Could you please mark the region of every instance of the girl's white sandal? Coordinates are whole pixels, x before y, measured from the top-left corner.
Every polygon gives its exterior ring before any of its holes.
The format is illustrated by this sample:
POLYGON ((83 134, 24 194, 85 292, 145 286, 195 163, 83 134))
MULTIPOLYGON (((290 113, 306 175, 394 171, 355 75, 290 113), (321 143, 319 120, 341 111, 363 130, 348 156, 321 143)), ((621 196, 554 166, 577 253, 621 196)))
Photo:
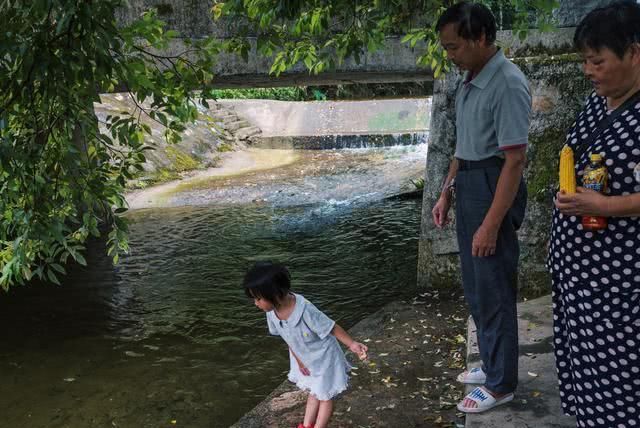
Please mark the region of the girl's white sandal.
POLYGON ((465 413, 480 413, 491 409, 495 407, 509 402, 513 400, 515 394, 510 393, 497 399, 494 397, 482 387, 475 387, 465 398, 470 400, 476 403, 477 407, 466 407, 463 405, 464 399, 456 406, 458 410, 465 413))

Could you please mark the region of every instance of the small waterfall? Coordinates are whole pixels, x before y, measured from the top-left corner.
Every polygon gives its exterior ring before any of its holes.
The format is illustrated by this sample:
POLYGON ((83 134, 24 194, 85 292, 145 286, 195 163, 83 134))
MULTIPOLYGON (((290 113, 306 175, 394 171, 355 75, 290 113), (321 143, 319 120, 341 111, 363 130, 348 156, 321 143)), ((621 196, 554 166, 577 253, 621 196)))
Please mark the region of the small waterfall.
POLYGON ((298 136, 284 136, 260 137, 253 147, 276 149, 324 150, 347 149, 367 149, 427 144, 428 132, 421 132, 419 133, 370 134, 338 135, 298 136))

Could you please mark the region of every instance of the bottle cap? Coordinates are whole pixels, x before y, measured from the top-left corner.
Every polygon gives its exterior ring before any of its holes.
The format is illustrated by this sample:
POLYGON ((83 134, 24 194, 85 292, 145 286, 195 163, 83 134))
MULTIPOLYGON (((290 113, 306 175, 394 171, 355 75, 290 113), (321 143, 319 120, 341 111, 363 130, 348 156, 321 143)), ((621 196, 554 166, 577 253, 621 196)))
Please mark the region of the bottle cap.
POLYGON ((597 162, 602 161, 602 156, 600 154, 596 153, 590 155, 590 160, 593 162, 597 162))

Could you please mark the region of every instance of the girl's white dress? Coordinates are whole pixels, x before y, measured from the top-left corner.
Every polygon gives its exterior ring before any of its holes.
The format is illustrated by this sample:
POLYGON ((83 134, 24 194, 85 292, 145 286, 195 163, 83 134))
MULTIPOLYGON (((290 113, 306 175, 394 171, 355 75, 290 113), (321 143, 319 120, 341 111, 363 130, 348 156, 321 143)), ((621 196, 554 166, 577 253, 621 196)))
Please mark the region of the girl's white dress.
POLYGON ((274 311, 267 312, 267 322, 270 334, 281 336, 310 372, 310 376, 306 376, 301 373, 297 362, 290 351, 290 370, 288 378, 302 390, 307 390, 319 400, 329 400, 347 389, 348 385, 348 373, 351 368, 335 336, 331 332, 336 323, 319 310, 301 295, 294 293, 295 299, 295 308, 287 320, 279 320, 274 311))

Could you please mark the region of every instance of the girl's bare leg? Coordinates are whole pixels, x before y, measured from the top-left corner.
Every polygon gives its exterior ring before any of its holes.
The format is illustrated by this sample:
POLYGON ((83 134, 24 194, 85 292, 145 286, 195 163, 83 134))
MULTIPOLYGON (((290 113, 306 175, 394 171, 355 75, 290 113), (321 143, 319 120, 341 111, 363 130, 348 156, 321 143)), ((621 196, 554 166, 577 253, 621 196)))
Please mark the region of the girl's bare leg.
POLYGON ((319 408, 315 426, 315 428, 326 428, 327 426, 333 411, 333 400, 327 400, 325 401, 319 401, 319 408))
POLYGON ((316 397, 311 394, 308 395, 303 425, 310 428, 315 421, 317 417, 319 409, 320 401, 316 397))

